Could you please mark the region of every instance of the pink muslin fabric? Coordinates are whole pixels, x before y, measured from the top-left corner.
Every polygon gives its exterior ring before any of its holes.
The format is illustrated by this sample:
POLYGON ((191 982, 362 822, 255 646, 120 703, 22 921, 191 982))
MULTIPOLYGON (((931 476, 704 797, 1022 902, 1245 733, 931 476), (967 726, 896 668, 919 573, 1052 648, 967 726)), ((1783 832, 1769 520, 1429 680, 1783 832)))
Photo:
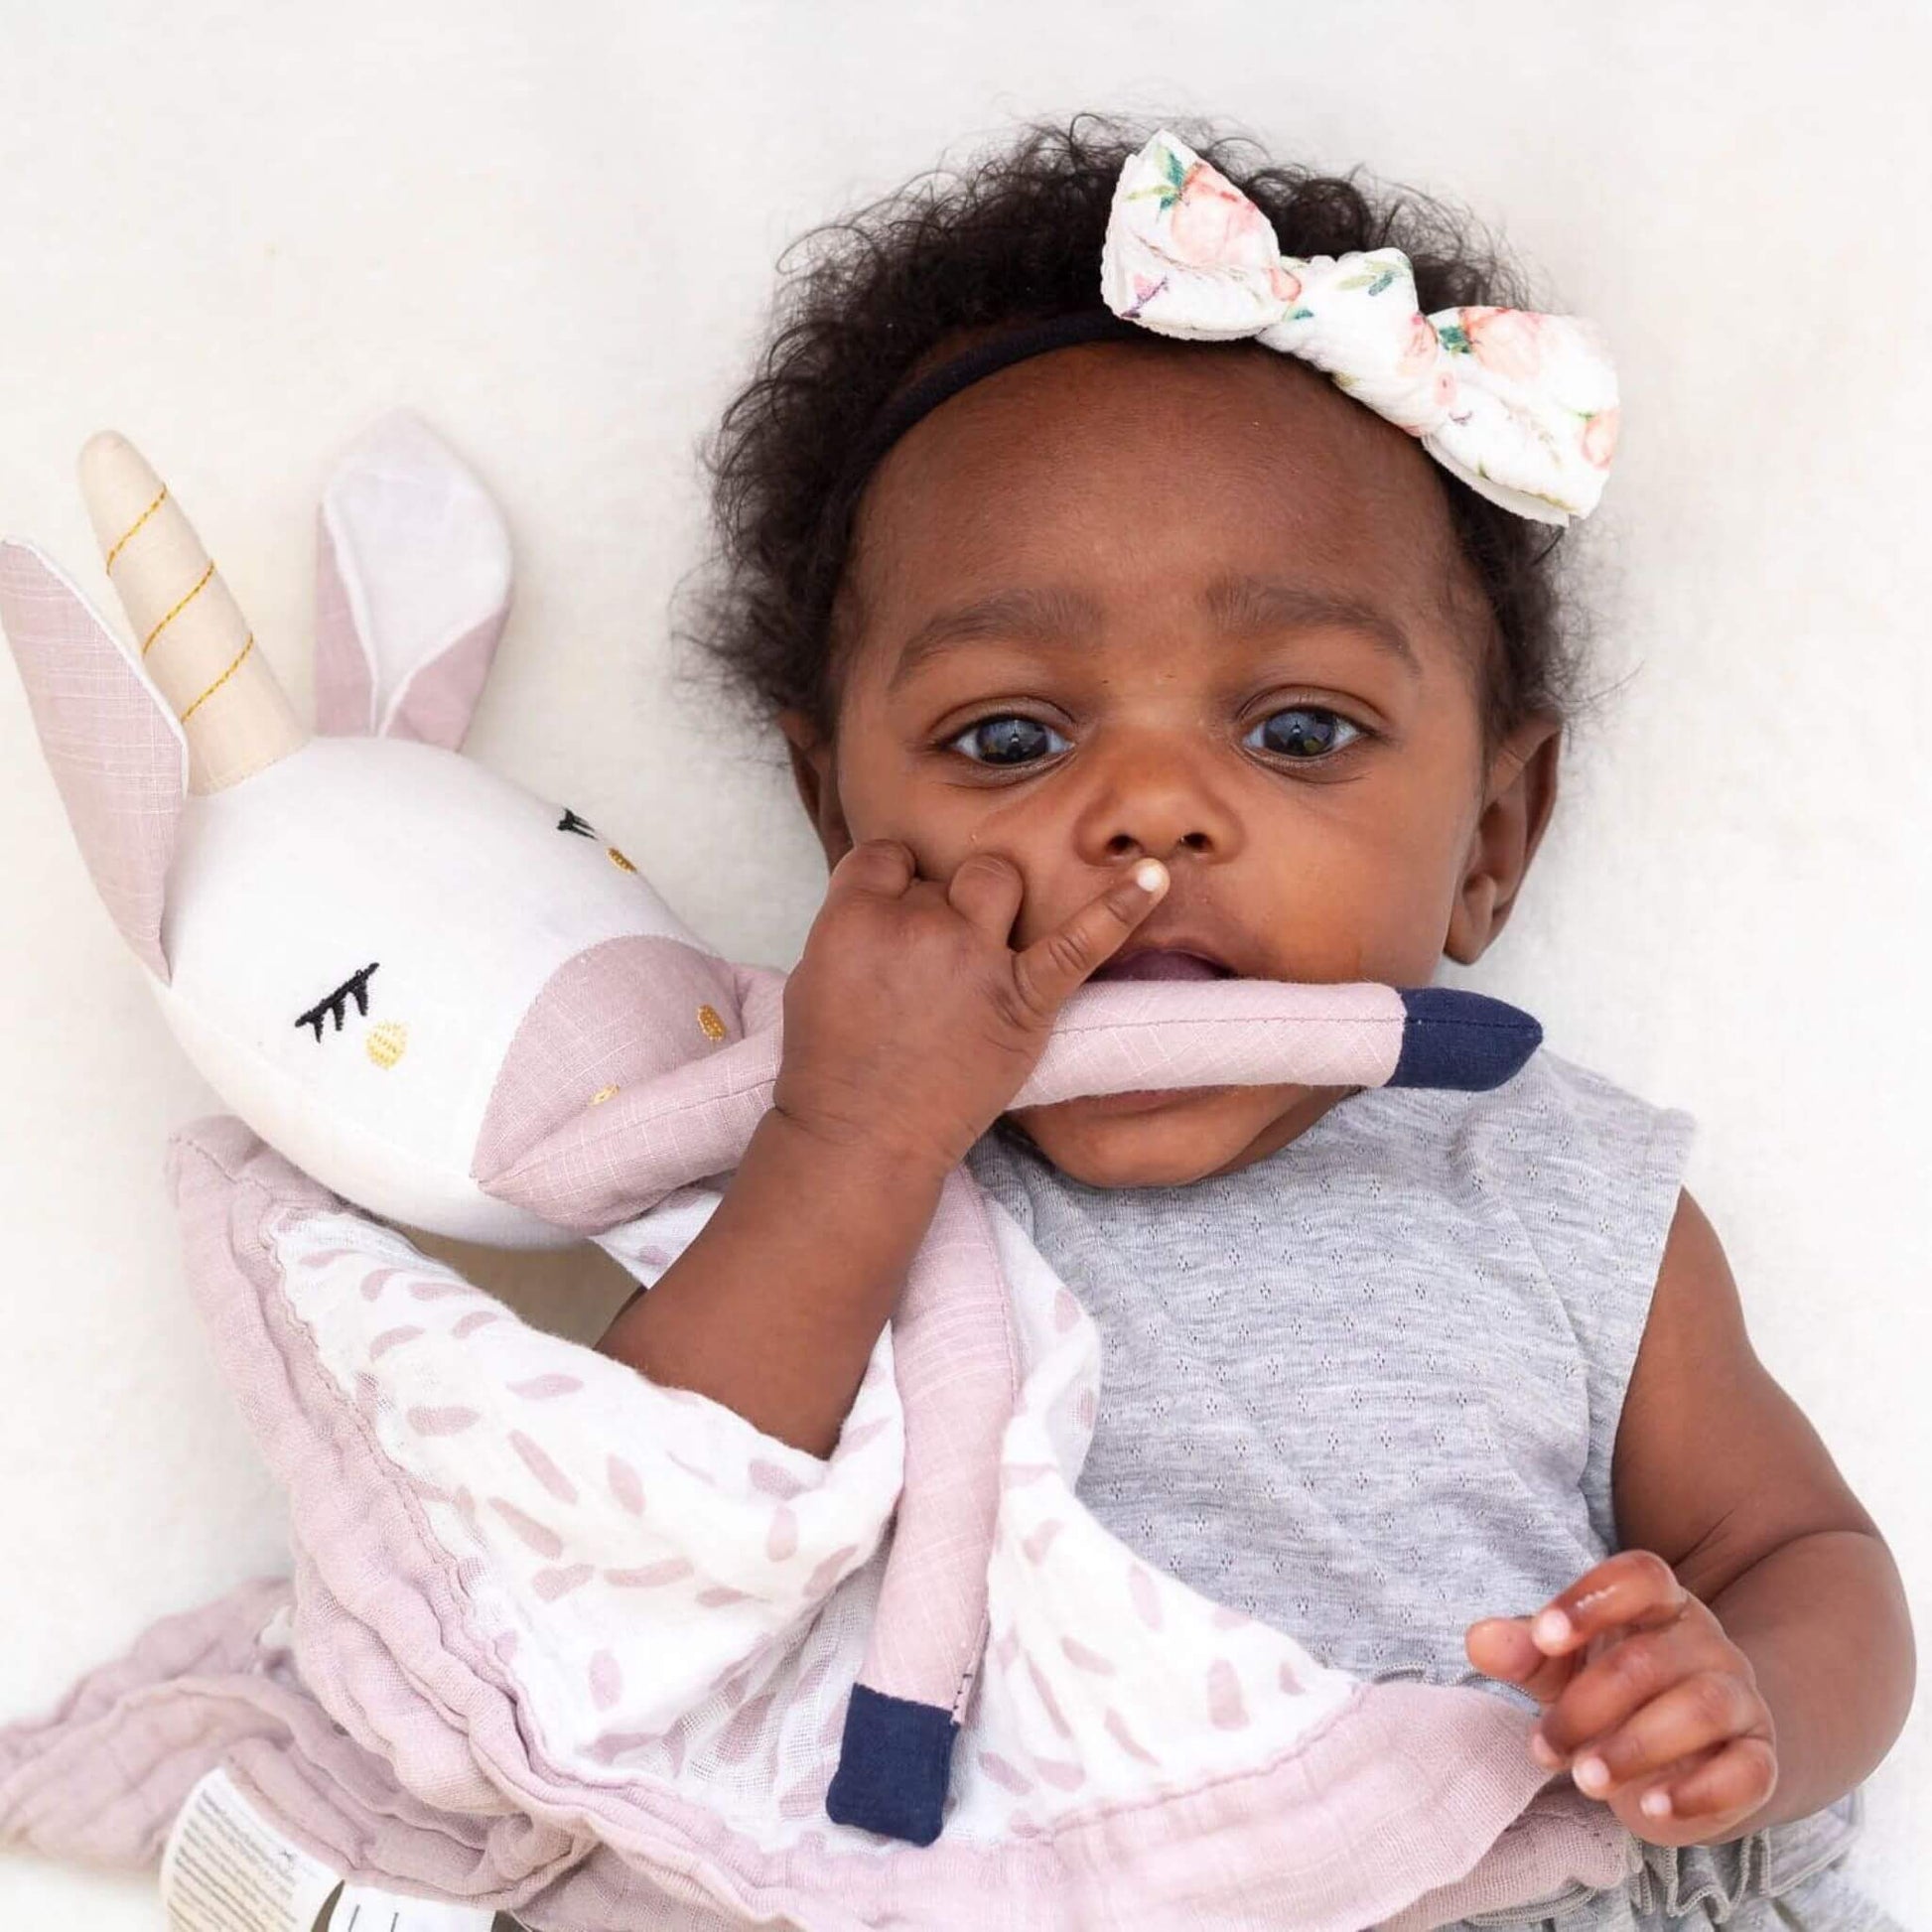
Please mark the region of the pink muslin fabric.
POLYGON ((187 751, 179 728, 121 648, 61 575, 28 545, 0 542, 0 623, 22 661, 23 681, 49 762, 96 889, 121 934, 149 970, 165 983, 170 970, 160 942, 166 876, 175 847, 187 777, 187 751))

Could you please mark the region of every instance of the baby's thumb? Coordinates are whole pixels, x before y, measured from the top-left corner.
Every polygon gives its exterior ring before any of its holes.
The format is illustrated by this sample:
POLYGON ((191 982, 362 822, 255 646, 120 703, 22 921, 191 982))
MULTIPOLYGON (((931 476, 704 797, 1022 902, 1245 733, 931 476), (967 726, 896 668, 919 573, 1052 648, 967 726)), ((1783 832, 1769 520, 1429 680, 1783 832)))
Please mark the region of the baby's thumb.
POLYGON ((1573 1653, 1552 1657, 1543 1652, 1530 1635, 1531 1616, 1484 1618, 1470 1625, 1465 1634, 1465 1650, 1472 1664, 1484 1674, 1519 1686, 1543 1705, 1553 1703, 1573 1677, 1577 1663, 1573 1653))

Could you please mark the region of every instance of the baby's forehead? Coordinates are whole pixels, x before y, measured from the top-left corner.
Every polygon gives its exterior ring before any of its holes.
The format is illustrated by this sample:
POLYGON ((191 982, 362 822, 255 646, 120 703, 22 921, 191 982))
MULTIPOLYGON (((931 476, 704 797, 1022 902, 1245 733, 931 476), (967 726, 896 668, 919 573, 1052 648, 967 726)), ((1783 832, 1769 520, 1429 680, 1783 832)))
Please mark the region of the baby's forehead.
POLYGON ((916 423, 882 460, 861 501, 853 569, 869 611, 923 604, 968 585, 1088 575, 1102 592, 1287 572, 1300 582, 1440 609, 1455 543, 1442 480, 1415 439, 1346 396, 1316 369, 1247 345, 1094 344, 1030 358, 972 384, 916 423))

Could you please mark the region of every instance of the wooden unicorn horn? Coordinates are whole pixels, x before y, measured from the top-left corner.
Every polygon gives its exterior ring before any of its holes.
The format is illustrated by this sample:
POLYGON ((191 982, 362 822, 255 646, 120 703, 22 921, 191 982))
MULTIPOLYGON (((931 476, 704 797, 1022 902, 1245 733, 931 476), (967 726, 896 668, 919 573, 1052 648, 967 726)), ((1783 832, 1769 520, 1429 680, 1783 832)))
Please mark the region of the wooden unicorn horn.
POLYGON ((207 794, 233 785, 300 747, 307 738, 237 606, 183 511, 140 453, 119 433, 102 432, 88 441, 78 458, 81 489, 117 596, 134 631, 144 667, 180 718, 190 748, 190 790, 207 794))

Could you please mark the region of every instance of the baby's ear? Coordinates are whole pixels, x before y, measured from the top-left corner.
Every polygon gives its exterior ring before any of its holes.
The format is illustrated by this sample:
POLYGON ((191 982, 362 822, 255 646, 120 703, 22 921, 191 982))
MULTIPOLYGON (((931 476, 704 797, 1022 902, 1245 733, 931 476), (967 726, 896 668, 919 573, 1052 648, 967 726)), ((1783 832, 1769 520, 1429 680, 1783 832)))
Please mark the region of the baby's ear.
POLYGON ((832 745, 804 712, 792 707, 778 712, 776 720, 786 740, 793 780, 802 806, 823 848, 829 865, 833 865, 853 843, 839 796, 832 745))
POLYGON ((0 543, 0 621, 19 667, 33 719, 70 824, 100 897, 132 950, 163 983, 171 976, 161 943, 166 882, 187 787, 189 754, 181 727, 161 694, 78 590, 33 546, 10 539, 0 543))
POLYGON ((418 417, 399 410, 373 424, 342 458, 327 485, 318 516, 317 728, 328 735, 399 736, 460 750, 487 676, 508 612, 511 583, 510 545, 503 519, 479 479, 418 417))
POLYGON ((1485 802, 1475 828, 1445 942, 1445 953, 1459 964, 1474 964, 1507 921, 1552 813, 1557 792, 1562 724, 1552 713, 1537 713, 1511 733, 1491 759, 1485 802))

